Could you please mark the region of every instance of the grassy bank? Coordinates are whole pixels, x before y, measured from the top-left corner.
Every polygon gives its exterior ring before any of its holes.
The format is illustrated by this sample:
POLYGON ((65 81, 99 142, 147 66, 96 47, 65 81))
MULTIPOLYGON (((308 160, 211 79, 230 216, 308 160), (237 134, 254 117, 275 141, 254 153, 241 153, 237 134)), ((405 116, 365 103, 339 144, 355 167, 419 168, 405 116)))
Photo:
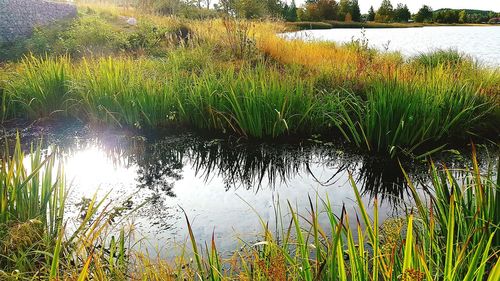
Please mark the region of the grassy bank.
POLYGON ((356 184, 351 180, 358 206, 356 213, 345 209, 339 214, 333 212, 329 198, 312 198, 308 211, 294 209, 293 205, 275 207, 280 219, 277 232, 270 231, 267 222, 260 218, 263 232, 252 243, 244 242, 242 248, 235 251, 233 256, 226 258, 217 250, 217 240, 214 238, 203 245, 197 243, 188 214, 186 214, 187 231, 185 244, 178 246, 181 254, 173 260, 162 260, 154 253, 141 252, 129 246, 138 243, 124 225, 127 215, 135 211, 104 204, 105 198, 99 199, 95 197, 81 206, 81 215, 76 218, 68 218, 65 212, 68 187, 64 179, 64 167, 59 164, 57 149, 52 149, 53 153, 46 155, 36 146, 31 147, 29 168, 18 140, 12 154, 3 154, 0 177, 2 183, 0 218, 0 277, 4 280, 32 280, 33 276, 42 280, 205 280, 325 280, 329 279, 352 280, 416 280, 497 280, 500 275, 498 221, 499 184, 497 170, 498 162, 491 163, 484 173, 480 173, 474 152, 472 166, 453 171, 430 164, 431 194, 424 198, 409 181, 412 196, 405 216, 381 222, 378 218, 377 198, 373 204, 373 217, 368 215, 368 206, 363 205, 356 184), (329 223, 323 226, 317 222, 320 215, 329 217, 329 223), (348 223, 350 215, 358 217, 358 224, 354 227, 348 223))
POLYGON ((372 22, 351 22, 331 21, 325 21, 330 24, 331 24, 333 28, 406 28, 419 27, 423 27, 424 25, 420 23, 394 23, 372 22))
POLYGON ((289 31, 304 30, 326 29, 343 28, 355 28, 359 29, 363 28, 367 29, 374 28, 413 28, 422 27, 445 26, 494 26, 494 24, 458 24, 460 23, 452 24, 426 23, 395 23, 373 22, 351 22, 337 21, 325 20, 327 21, 313 22, 287 22, 285 23, 289 31))
POLYGON ((249 138, 275 138, 289 135, 308 136, 312 134, 338 135, 362 149, 394 156, 401 153, 422 155, 441 148, 451 141, 463 140, 467 143, 472 136, 497 137, 497 122, 499 115, 500 72, 483 68, 466 56, 454 51, 438 51, 405 61, 398 53, 382 53, 369 48, 366 41, 360 39, 344 45, 283 39, 275 35, 287 28, 282 24, 274 22, 258 22, 214 19, 201 21, 137 14, 129 10, 123 12, 138 17, 138 26, 127 26, 119 10, 82 8, 78 19, 50 29, 39 30, 32 38, 18 43, 33 54, 3 66, 1 71, 2 113, 3 120, 28 116, 32 120, 67 117, 76 118, 92 123, 148 129, 169 126, 183 126, 227 132, 249 138))
POLYGON ((320 22, 287 22, 286 25, 290 30, 306 30, 321 29, 344 28, 398 28, 402 28, 423 27, 425 24, 415 23, 390 23, 368 22, 353 22, 331 21, 324 21, 320 22))

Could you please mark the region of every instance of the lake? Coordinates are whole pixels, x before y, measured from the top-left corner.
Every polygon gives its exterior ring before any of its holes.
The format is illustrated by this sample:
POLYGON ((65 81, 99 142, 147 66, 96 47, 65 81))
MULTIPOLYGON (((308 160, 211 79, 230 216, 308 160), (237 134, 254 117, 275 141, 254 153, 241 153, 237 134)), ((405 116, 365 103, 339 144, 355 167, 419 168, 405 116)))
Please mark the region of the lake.
MULTIPOLYGON (((166 245, 183 243, 188 235, 183 209, 190 218, 194 233, 200 244, 210 240, 213 232, 219 249, 229 255, 241 245, 240 238, 248 242, 256 242, 262 232, 259 216, 268 223, 271 230, 276 230, 279 217, 287 228, 289 221, 288 202, 306 216, 310 208, 309 198, 322 209, 320 200, 328 197, 336 214, 340 215, 343 206, 350 214, 351 225, 356 226, 356 198, 349 180, 350 172, 359 189, 370 214, 373 214, 373 203, 376 195, 380 205, 380 221, 400 215, 413 204, 408 199, 409 191, 397 160, 393 160, 364 155, 348 150, 340 143, 325 142, 317 138, 306 140, 290 140, 272 143, 243 141, 232 137, 210 136, 192 132, 176 132, 150 136, 133 134, 118 130, 94 131, 85 126, 64 125, 60 127, 45 127, 26 129, 22 132, 25 139, 37 139, 43 136, 44 142, 55 145, 44 148, 48 152, 57 150, 64 165, 70 189, 67 211, 76 220, 82 198, 90 198, 97 193, 97 198, 102 198, 107 194, 112 207, 125 207, 128 211, 145 203, 127 219, 133 221, 137 238, 146 238, 147 245, 141 245, 153 251, 160 247, 160 255, 169 258, 177 253, 166 245), (275 212, 281 206, 282 216, 275 212)), ((403 165, 413 179, 425 182, 426 178, 427 164, 402 161, 403 165)), ((456 153, 444 152, 453 156, 449 167, 464 157, 455 158, 456 153)), ((320 224, 328 225, 328 218, 320 215, 320 224)), ((11 130, 10 140, 16 133, 11 130)))
MULTIPOLYGON (((369 42, 370 46, 374 47, 380 50, 397 51, 408 57, 438 49, 455 49, 461 52, 471 55, 483 64, 492 67, 500 67, 500 26, 437 26, 435 27, 411 28, 372 28, 364 29, 365 35, 369 42)), ((309 30, 287 33, 283 36, 290 39, 317 40, 333 41, 341 43, 348 42, 358 39, 362 37, 362 30, 350 28, 335 28, 337 29, 315 30, 309 30)))

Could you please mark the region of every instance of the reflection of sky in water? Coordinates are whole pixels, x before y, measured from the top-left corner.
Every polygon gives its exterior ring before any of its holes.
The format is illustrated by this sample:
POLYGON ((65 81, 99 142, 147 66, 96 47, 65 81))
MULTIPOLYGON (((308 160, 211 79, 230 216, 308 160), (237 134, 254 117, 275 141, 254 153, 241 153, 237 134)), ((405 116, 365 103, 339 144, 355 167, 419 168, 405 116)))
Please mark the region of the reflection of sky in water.
MULTIPOLYGON (((182 208, 188 213, 197 239, 200 243, 210 240, 214 229, 218 249, 227 252, 235 249, 242 244, 237 238, 256 243, 262 231, 256 212, 268 223, 271 230, 276 230, 275 207, 279 197, 284 226, 288 227, 290 221, 287 200, 305 216, 309 216, 308 194, 315 202, 317 193, 321 199, 328 195, 336 215, 340 215, 343 203, 347 209, 352 227, 356 224, 354 193, 348 181, 348 171, 352 172, 354 178, 362 192, 364 202, 368 205, 373 203, 373 197, 376 193, 382 205, 380 209, 380 222, 402 211, 407 192, 398 162, 351 153, 338 144, 311 141, 268 144, 237 142, 231 139, 217 139, 186 133, 157 137, 130 136, 123 132, 93 132, 84 128, 70 126, 61 131, 44 134, 45 143, 55 143, 65 162, 66 181, 71 185, 67 208, 68 217, 75 217, 79 209, 76 205, 83 197, 90 198, 98 191, 97 199, 110 192, 105 205, 110 202, 112 206, 120 206, 130 198, 133 208, 147 201, 143 207, 134 213, 130 220, 135 223, 135 238, 149 238, 143 246, 154 252, 159 247, 161 256, 168 257, 175 254, 169 246, 174 242, 184 242, 188 235, 182 208)), ((426 164, 402 163, 414 179, 425 181, 426 164)), ((466 147, 461 153, 466 157, 455 159, 455 152, 450 160, 445 160, 449 167, 464 167, 462 161, 466 161, 470 151, 466 147)), ((326 216, 321 214, 320 223, 328 235, 329 225, 326 216)), ((69 228, 74 227, 74 221, 69 221, 69 228)), ((372 213, 373 209, 369 206, 368 211, 372 213)), ((28 146, 29 140, 23 139, 28 146)))
MULTIPOLYGON (((317 193, 321 199, 328 196, 336 214, 340 214, 343 203, 351 214, 351 223, 355 226, 355 199, 353 191, 348 182, 347 169, 356 174, 362 166, 359 159, 352 159, 331 148, 306 148, 298 146, 282 149, 271 146, 255 146, 235 148, 231 143, 197 140, 189 136, 167 139, 151 143, 141 142, 132 144, 120 142, 104 144, 97 139, 63 147, 67 180, 71 185, 68 211, 74 214, 79 209, 75 205, 83 197, 90 198, 98 191, 98 199, 110 192, 108 200, 117 205, 130 197, 136 206, 148 199, 152 200, 133 215, 139 237, 146 236, 152 244, 151 248, 164 246, 166 242, 183 241, 188 236, 181 207, 186 211, 191 221, 195 235, 200 242, 209 241, 214 230, 219 250, 233 250, 238 244, 237 236, 253 242, 262 231, 255 211, 270 224, 271 229, 275 228, 275 208, 278 198, 285 218, 282 222, 288 226, 289 219, 287 201, 298 208, 305 216, 309 208, 308 194, 314 201, 317 193)), ((383 204, 380 213, 380 220, 394 214, 391 204, 383 204)), ((372 204, 369 193, 364 198, 365 204, 372 204)), ((324 215, 320 221, 327 227, 328 220, 324 215)), ((360 189, 364 180, 360 180, 360 189)))
MULTIPOLYGON (((371 28, 365 29, 365 33, 370 45, 383 51, 387 45, 389 51, 399 51, 406 56, 411 56, 431 51, 437 49, 448 49, 452 48, 473 56, 486 65, 496 67, 500 67, 500 49, 498 45, 500 41, 500 27, 496 26, 483 26, 479 27, 463 26, 441 26, 437 27, 411 28, 371 28)), ((361 30, 353 28, 340 28, 336 29, 299 31, 292 33, 287 33, 285 36, 289 38, 296 38, 310 40, 322 40, 340 42, 350 42, 353 38, 357 39, 361 38, 361 30)))
MULTIPOLYGON (((83 197, 90 198, 98 191, 97 198, 101 198, 109 192, 108 202, 113 206, 120 206, 130 198, 133 208, 147 201, 128 221, 134 221, 136 238, 148 238, 143 246, 154 253, 158 247, 162 256, 166 258, 175 254, 168 245, 177 242, 183 243, 187 238, 186 224, 181 208, 186 211, 191 221, 195 236, 200 243, 210 240, 214 230, 218 249, 227 252, 235 249, 242 244, 237 238, 250 242, 257 241, 262 230, 256 211, 269 224, 271 231, 276 229, 275 207, 278 201, 282 211, 283 223, 287 228, 290 221, 287 200, 305 216, 309 214, 308 194, 315 202, 317 194, 321 198, 329 198, 336 216, 340 214, 344 203, 352 226, 356 224, 354 193, 348 181, 348 170, 352 173, 362 193, 365 204, 371 206, 375 193, 383 203, 380 209, 380 222, 402 210, 407 193, 398 162, 352 154, 331 143, 318 144, 314 141, 269 144, 236 142, 230 139, 215 139, 189 134, 181 134, 150 139, 126 136, 123 132, 94 133, 71 127, 62 133, 55 133, 44 138, 46 143, 56 143, 65 163, 67 182, 71 184, 67 207, 69 217, 75 217, 79 209, 76 205, 83 197)), ((424 180, 421 169, 426 170, 426 165, 418 166, 403 163, 414 179, 424 180)), ((328 235, 329 229, 328 219, 323 213, 320 217, 320 223, 328 235)), ((70 219, 69 228, 74 227, 74 222, 70 219)), ((368 210, 371 215, 374 210, 370 206, 368 210)), ((453 162, 447 162, 453 168, 453 162)))

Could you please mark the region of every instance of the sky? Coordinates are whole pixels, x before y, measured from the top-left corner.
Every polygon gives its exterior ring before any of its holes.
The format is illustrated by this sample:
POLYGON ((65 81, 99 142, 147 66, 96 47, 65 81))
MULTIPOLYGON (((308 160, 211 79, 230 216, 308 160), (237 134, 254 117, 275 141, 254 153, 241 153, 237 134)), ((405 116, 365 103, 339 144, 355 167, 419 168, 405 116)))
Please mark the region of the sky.
MULTIPOLYGON (((431 7, 435 10, 442 8, 451 8, 462 9, 466 8, 471 9, 488 10, 492 10, 496 12, 500 12, 500 0, 391 0, 392 5, 396 7, 397 3, 402 3, 407 5, 412 13, 416 13, 420 7, 425 4, 431 7)), ((382 0, 358 0, 360 7, 362 13, 366 13, 371 5, 373 5, 374 9, 378 9, 382 0)), ((303 4, 306 0, 295 0, 298 6, 303 4)))

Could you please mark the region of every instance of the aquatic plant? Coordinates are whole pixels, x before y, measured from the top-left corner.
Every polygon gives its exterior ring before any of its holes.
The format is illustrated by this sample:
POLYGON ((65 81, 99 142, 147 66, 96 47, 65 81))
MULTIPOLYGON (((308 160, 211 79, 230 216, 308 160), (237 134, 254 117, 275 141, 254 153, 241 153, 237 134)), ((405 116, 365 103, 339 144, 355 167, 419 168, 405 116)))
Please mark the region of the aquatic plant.
POLYGON ((452 49, 447 50, 443 50, 439 49, 431 52, 426 53, 422 53, 412 58, 412 62, 416 64, 421 66, 433 68, 439 66, 453 67, 457 67, 461 65, 467 65, 474 66, 475 62, 471 57, 456 50, 452 49))
POLYGON ((339 128, 347 139, 362 147, 379 152, 387 151, 394 156, 400 149, 407 153, 412 153, 422 146, 432 142, 435 146, 426 151, 432 151, 442 145, 439 141, 445 140, 452 136, 459 137, 467 132, 471 133, 489 120, 491 114, 495 109, 495 103, 487 96, 479 95, 477 86, 471 83, 450 82, 454 80, 441 70, 432 71, 425 80, 408 81, 402 82, 397 78, 391 81, 374 81, 368 91, 366 101, 351 95, 346 92, 346 96, 351 96, 350 102, 344 103, 339 128))
POLYGON ((287 76, 283 77, 278 70, 268 67, 259 66, 253 69, 244 67, 238 71, 233 68, 221 70, 210 70, 205 72, 200 76, 191 76, 193 83, 185 92, 179 91, 179 113, 181 118, 198 127, 220 129, 232 131, 248 137, 276 137, 284 134, 301 132, 316 121, 313 115, 316 104, 311 83, 299 79, 300 73, 290 70, 287 76))
POLYGON ((8 141, 0 162, 0 276, 1 280, 26 280, 35 277, 47 280, 65 279, 61 276, 75 276, 84 280, 91 269, 94 276, 119 277, 123 278, 126 274, 125 263, 129 262, 125 246, 125 230, 119 231, 117 238, 106 239, 112 224, 120 210, 105 203, 106 196, 98 201, 95 195, 82 206, 82 216, 69 227, 66 212, 68 190, 63 166, 57 154, 57 148, 53 147, 47 151, 42 151, 41 145, 31 145, 27 156, 18 134, 11 154, 8 141))
POLYGON ((44 58, 40 58, 30 55, 21 60, 19 68, 4 86, 4 90, 8 95, 6 103, 9 113, 17 117, 26 115, 33 119, 43 118, 58 114, 64 113, 65 108, 65 104, 68 99, 69 86, 68 84, 70 80, 69 74, 71 67, 71 62, 68 56, 62 56, 54 59, 44 58))

